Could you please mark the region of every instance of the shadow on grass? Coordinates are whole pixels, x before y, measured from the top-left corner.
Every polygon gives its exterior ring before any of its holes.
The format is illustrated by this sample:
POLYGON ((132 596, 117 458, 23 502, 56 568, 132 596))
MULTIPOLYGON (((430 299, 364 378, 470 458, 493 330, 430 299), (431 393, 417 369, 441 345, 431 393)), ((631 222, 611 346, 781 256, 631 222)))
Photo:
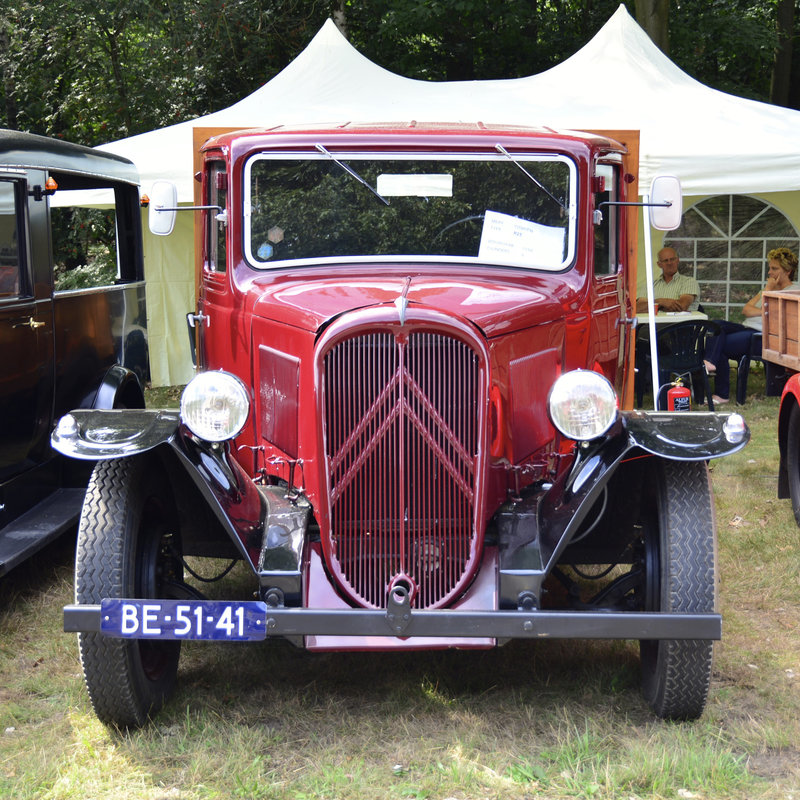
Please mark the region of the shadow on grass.
POLYGON ((187 704, 214 708, 221 717, 286 717, 290 708, 334 707, 356 717, 441 714, 446 717, 457 711, 490 711, 519 716, 521 706, 529 705, 546 718, 559 712, 566 704, 579 706, 586 713, 621 711, 648 720, 653 718, 640 694, 638 643, 564 640, 528 642, 516 641, 492 650, 450 650, 403 652, 308 653, 282 641, 249 645, 223 645, 214 651, 196 644, 185 647, 178 695, 165 712, 180 715, 187 704))

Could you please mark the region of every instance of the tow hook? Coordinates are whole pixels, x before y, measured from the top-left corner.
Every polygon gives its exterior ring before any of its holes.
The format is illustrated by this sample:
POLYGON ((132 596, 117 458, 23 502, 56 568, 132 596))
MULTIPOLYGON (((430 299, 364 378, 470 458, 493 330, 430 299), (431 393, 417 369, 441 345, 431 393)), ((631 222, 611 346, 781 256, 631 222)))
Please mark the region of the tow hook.
POLYGON ((407 589, 401 585, 396 585, 388 592, 386 618, 387 622, 395 635, 400 635, 407 628, 411 621, 411 612, 409 594, 407 589))

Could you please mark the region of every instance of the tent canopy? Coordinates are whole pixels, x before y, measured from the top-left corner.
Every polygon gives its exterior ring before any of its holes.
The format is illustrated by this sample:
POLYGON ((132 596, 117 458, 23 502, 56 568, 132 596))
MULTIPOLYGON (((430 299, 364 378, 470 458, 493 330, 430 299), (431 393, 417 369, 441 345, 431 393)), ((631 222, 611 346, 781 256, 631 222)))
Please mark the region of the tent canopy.
MULTIPOLYGON (((194 129, 215 129, 381 122, 423 122, 508 124, 579 130, 639 130, 639 187, 645 192, 657 173, 678 175, 687 196, 794 191, 800 186, 799 112, 732 96, 706 87, 683 72, 660 51, 622 6, 583 49, 557 66, 538 75, 517 79, 462 82, 432 82, 409 79, 392 73, 371 62, 348 43, 331 20, 327 21, 302 53, 268 83, 230 107, 196 119, 103 145, 99 148, 130 158, 137 166, 145 193, 156 179, 168 179, 177 185, 179 202, 190 205, 194 198, 194 129)), ((152 377, 155 385, 186 383, 192 376, 185 331, 185 313, 195 307, 193 214, 183 214, 171 237, 154 237, 145 232, 145 263, 152 377)))
POLYGON ((416 121, 505 123, 567 129, 636 129, 640 131, 640 187, 646 188, 656 173, 677 174, 687 195, 795 190, 800 184, 800 149, 797 145, 800 112, 733 96, 704 86, 677 67, 653 43, 621 4, 609 21, 585 47, 559 65, 537 75, 518 79, 460 82, 430 82, 405 78, 379 67, 353 48, 329 19, 304 51, 279 74, 248 96, 226 109, 189 121, 104 145, 100 148, 126 156, 138 166, 145 191, 156 178, 175 182, 180 202, 193 201, 192 127, 243 127, 357 122, 416 121))

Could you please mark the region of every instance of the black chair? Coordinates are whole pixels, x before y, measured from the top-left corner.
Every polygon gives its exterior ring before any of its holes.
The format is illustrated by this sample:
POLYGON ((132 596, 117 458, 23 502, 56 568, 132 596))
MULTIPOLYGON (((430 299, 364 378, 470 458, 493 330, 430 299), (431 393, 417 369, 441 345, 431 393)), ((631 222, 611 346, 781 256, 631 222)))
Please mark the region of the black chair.
MULTIPOLYGON (((678 377, 682 377, 691 390, 696 403, 707 402, 709 409, 714 410, 711 386, 704 362, 707 338, 718 334, 718 325, 713 321, 692 320, 656 327, 656 334, 659 368, 658 409, 666 409, 666 393, 671 383, 678 377)), ((636 359, 637 372, 635 382, 638 408, 642 406, 645 388, 651 384, 651 361, 647 336, 637 336, 636 359)))
POLYGON ((766 396, 781 396, 784 385, 790 374, 783 366, 764 360, 762 356, 762 333, 754 333, 751 339, 750 350, 739 359, 737 366, 736 400, 739 405, 744 404, 746 400, 747 386, 751 362, 756 361, 762 362, 765 368, 766 390, 766 396))
POLYGON ((747 384, 751 361, 762 361, 762 333, 754 333, 750 342, 750 350, 739 359, 737 366, 736 400, 739 405, 744 404, 746 399, 747 384))

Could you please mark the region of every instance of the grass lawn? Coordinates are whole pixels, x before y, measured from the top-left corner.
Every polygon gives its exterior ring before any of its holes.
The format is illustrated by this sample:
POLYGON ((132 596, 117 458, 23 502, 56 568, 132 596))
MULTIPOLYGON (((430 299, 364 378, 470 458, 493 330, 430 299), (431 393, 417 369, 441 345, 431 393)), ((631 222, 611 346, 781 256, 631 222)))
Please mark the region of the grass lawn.
MULTIPOLYGON (((493 651, 383 654, 308 654, 282 642, 245 645, 185 643, 176 696, 149 727, 123 735, 96 722, 84 689, 74 636, 61 633, 61 608, 72 599, 72 541, 68 536, 0 581, 0 798, 19 800, 137 800, 274 799, 516 798, 730 798, 800 800, 800 537, 788 501, 777 499, 777 398, 763 397, 763 373, 757 370, 750 378, 751 395, 742 410, 754 433, 750 445, 737 455, 712 463, 719 534, 723 639, 717 646, 709 706, 700 721, 668 724, 652 717, 639 692, 638 647, 630 642, 515 642, 493 651)), ((173 404, 177 394, 166 390, 154 403, 173 404)))

